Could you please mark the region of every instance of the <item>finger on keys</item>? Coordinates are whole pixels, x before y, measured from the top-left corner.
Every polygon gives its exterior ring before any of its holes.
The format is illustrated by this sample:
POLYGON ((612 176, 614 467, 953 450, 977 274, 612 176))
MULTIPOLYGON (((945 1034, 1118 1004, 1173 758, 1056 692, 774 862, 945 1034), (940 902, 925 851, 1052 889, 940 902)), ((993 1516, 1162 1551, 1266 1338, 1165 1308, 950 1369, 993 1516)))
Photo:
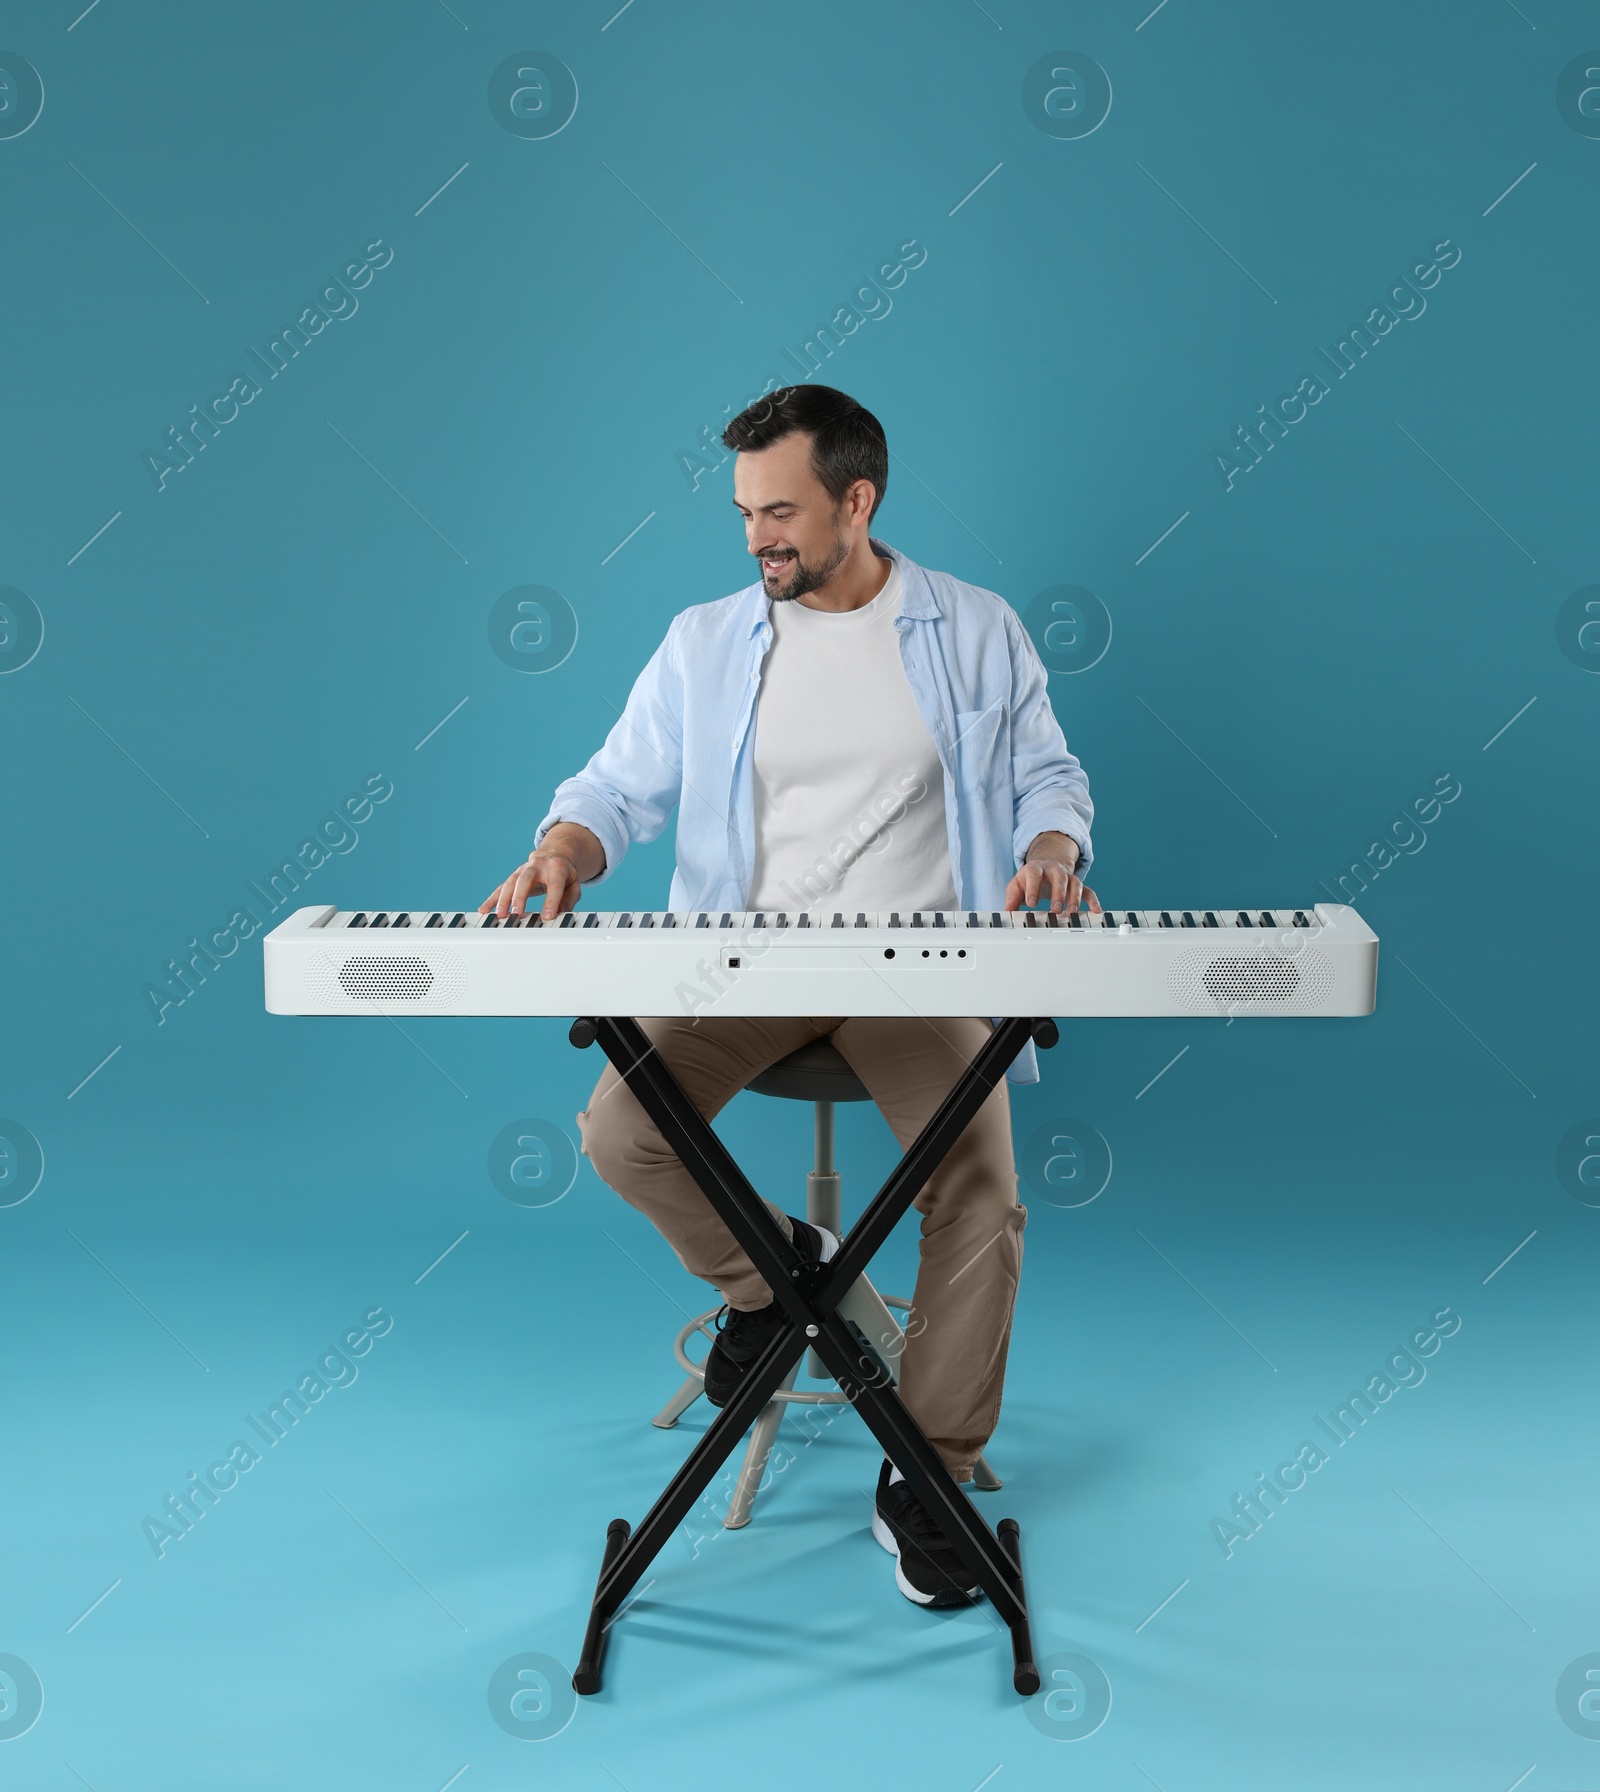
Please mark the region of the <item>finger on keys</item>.
POLYGON ((568 877, 565 869, 558 860, 554 869, 545 879, 545 897, 541 913, 542 921, 547 924, 557 918, 568 905, 565 900, 568 877))
POLYGON ((1084 885, 1084 893, 1092 913, 1098 914, 1102 913, 1102 906, 1097 896, 1093 890, 1084 885))
POLYGON ((1059 914, 1064 907, 1066 891, 1070 889, 1071 879, 1064 866, 1052 865, 1049 870, 1051 890, 1050 913, 1059 914))

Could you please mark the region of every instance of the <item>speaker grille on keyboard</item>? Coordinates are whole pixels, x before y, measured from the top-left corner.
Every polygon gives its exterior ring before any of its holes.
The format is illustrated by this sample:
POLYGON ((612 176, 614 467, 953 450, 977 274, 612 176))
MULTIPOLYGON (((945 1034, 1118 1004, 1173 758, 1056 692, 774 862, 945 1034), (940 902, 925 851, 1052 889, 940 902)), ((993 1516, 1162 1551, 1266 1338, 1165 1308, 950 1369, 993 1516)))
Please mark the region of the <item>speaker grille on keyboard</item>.
POLYGON ((1199 948, 1172 961, 1167 986, 1176 1003, 1189 1011, 1204 1013, 1270 1008, 1290 1013, 1312 1009, 1324 1000, 1333 983, 1333 968, 1326 954, 1309 948, 1297 953, 1260 951, 1244 955, 1222 954, 1199 948))
POLYGON ((372 957, 348 960, 339 971, 339 982, 346 994, 355 999, 421 999, 433 986, 433 972, 421 957, 372 957))
POLYGON ((1217 1002, 1254 1001, 1285 1001, 1294 993, 1300 982, 1299 970, 1291 960, 1278 956, 1235 959, 1218 959, 1206 968, 1203 979, 1206 988, 1217 1002))
POLYGON ((306 967, 307 993, 320 1003, 339 1006, 345 1003, 405 1005, 435 1011, 447 1010, 459 1001, 466 988, 465 968, 457 953, 431 955, 359 953, 324 954, 306 967))

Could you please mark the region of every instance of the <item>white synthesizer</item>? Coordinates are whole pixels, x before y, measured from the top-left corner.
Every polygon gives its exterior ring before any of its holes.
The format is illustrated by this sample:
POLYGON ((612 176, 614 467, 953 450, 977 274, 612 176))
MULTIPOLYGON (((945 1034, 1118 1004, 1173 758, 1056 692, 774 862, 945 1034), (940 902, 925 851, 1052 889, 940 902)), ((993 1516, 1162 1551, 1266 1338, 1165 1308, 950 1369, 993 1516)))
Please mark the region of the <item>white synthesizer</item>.
POLYGON ((505 1016, 830 1015, 865 1017, 1361 1016, 1374 1010, 1378 939, 1352 907, 1319 903, 1304 909, 1114 910, 1065 918, 1044 912, 874 913, 572 912, 546 927, 535 914, 501 920, 473 912, 299 909, 264 938, 266 1008, 281 1015, 420 1013, 505 1016))

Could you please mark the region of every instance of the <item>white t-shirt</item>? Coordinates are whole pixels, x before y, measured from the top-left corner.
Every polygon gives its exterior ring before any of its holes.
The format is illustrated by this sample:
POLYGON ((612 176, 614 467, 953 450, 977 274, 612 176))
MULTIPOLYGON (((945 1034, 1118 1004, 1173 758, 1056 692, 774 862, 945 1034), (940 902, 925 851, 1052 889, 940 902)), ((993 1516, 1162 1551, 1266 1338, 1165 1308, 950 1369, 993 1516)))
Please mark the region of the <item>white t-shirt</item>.
POLYGON ((957 904, 948 846, 942 767, 904 672, 896 623, 903 591, 900 570, 892 565, 887 583, 870 604, 845 614, 816 610, 797 600, 771 604, 773 639, 764 661, 757 704, 754 767, 755 858, 748 907, 752 910, 953 910, 957 904))

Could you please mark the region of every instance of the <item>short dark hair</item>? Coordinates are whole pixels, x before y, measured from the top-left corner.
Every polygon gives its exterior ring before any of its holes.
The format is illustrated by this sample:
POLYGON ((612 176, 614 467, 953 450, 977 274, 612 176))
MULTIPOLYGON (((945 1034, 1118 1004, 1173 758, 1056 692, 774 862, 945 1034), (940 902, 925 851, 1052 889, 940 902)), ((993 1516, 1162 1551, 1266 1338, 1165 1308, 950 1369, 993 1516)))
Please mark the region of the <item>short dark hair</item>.
POLYGON ((874 415, 849 395, 825 385, 801 384, 778 389, 756 400, 729 423, 722 436, 724 446, 736 452, 761 450, 796 432, 812 437, 812 468, 837 507, 850 485, 863 478, 873 484, 875 495, 869 522, 882 502, 888 477, 888 454, 883 427, 874 415))

